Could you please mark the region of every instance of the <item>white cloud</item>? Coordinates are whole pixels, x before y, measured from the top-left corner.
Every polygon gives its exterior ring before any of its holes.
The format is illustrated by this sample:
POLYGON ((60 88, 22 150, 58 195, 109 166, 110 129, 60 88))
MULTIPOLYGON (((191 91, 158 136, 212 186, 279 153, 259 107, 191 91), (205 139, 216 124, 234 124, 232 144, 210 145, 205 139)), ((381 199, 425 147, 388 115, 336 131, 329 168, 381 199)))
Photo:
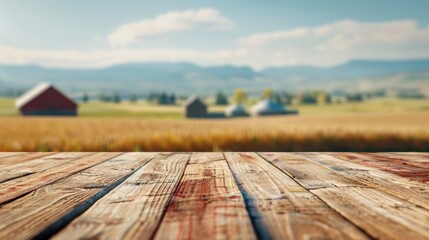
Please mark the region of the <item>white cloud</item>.
POLYGON ((173 32, 202 29, 213 30, 226 30, 231 28, 233 24, 229 19, 221 15, 216 9, 208 8, 202 8, 198 9, 192 9, 184 11, 174 11, 159 15, 153 19, 144 20, 139 22, 134 22, 125 24, 119 27, 113 32, 108 35, 108 41, 113 46, 124 46, 142 39, 164 35, 173 32))
POLYGON ((230 50, 208 51, 208 52, 191 49, 116 49, 86 51, 68 51, 46 50, 33 50, 23 49, 5 46, 0 46, 0 64, 36 64, 47 67, 76 68, 89 68, 109 66, 108 65, 131 62, 149 62, 153 61, 158 62, 163 61, 176 62, 185 61, 205 65, 214 65, 224 64, 226 59, 233 59, 241 53, 238 51, 230 50))
POLYGON ((400 59, 429 58, 429 26, 421 27, 415 21, 407 20, 376 23, 369 23, 346 20, 310 28, 300 28, 274 32, 256 33, 239 40, 236 47, 228 49, 221 49, 214 51, 204 51, 192 49, 157 49, 153 48, 135 49, 120 48, 86 51, 77 51, 29 50, 4 46, 0 46, 0 63, 17 64, 28 64, 32 63, 44 66, 59 67, 100 67, 119 63, 143 61, 188 61, 203 65, 235 64, 240 65, 248 65, 258 69, 271 66, 294 65, 305 65, 330 66, 354 59, 382 59, 389 60, 400 59))
POLYGON ((288 30, 253 34, 245 38, 239 40, 240 48, 247 49, 252 56, 250 59, 260 59, 251 65, 260 65, 262 60, 268 65, 290 65, 303 64, 310 65, 329 66, 353 59, 392 59, 425 58, 429 58, 429 26, 420 28, 417 22, 410 20, 406 20, 375 23, 360 22, 348 20, 344 20, 325 25, 309 28, 299 28, 288 30))

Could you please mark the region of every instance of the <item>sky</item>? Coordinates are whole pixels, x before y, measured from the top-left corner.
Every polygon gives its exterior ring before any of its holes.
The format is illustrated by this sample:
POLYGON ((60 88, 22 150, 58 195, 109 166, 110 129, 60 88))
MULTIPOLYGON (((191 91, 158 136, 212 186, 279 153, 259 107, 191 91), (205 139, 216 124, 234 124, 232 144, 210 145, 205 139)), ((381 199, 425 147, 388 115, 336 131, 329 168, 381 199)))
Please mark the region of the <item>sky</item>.
POLYGON ((276 66, 288 66, 307 65, 325 67, 334 66, 355 59, 399 60, 404 59, 429 59, 429 1, 425 0, 326 0, 322 1, 296 0, 221 0, 211 1, 197 0, 158 0, 154 1, 122 0, 0 0, 0 64, 35 64, 48 67, 73 68, 95 68, 130 62, 190 62, 200 65, 244 65, 259 69, 276 66))

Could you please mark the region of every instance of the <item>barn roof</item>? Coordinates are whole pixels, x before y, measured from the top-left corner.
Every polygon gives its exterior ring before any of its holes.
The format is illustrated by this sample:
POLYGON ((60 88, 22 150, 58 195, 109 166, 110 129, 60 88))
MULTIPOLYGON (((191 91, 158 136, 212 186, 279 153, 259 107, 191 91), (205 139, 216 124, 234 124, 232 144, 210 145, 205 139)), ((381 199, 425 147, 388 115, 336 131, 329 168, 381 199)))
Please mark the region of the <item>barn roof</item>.
POLYGON ((47 90, 52 87, 56 89, 52 84, 48 83, 41 83, 37 85, 36 86, 25 93, 20 97, 16 100, 15 105, 17 108, 21 108, 22 107, 47 90))
POLYGON ((198 101, 205 105, 204 102, 203 102, 198 98, 200 97, 194 96, 190 97, 185 103, 185 106, 188 106, 197 101, 198 101))

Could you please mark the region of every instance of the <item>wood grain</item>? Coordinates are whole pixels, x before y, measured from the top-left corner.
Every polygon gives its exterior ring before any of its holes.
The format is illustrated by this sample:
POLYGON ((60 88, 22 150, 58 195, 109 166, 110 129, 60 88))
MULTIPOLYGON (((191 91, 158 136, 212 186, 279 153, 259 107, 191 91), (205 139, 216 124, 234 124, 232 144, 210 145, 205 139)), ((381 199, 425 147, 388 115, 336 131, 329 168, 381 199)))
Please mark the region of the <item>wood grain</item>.
POLYGON ((1 183, 21 177, 30 175, 62 164, 69 161, 73 161, 79 158, 90 155, 92 153, 61 153, 34 159, 30 161, 21 162, 1 167, 0 170, 0 183, 1 183))
POLYGON ((429 153, 192 153, 0 153, 0 239, 227 239, 421 239, 429 239, 429 169, 429 153))
POLYGON ((398 161, 405 165, 410 165, 422 168, 429 169, 429 156, 427 156, 416 154, 393 153, 386 152, 378 153, 366 153, 366 154, 377 157, 379 159, 384 159, 392 161, 398 161))
POLYGON ((334 209, 350 221, 373 237, 379 239, 425 239, 429 238, 429 212, 397 197, 366 185, 361 186, 357 185, 353 186, 335 185, 315 189, 301 178, 295 178, 297 173, 305 178, 309 178, 313 180, 319 178, 321 183, 334 183, 329 179, 336 175, 342 176, 335 172, 329 169, 307 160, 295 154, 283 153, 263 153, 262 156, 287 174, 292 177, 304 187, 309 187, 311 192, 316 195, 334 209))
POLYGON ((226 161, 222 153, 194 153, 186 169, 177 191, 176 191, 164 217, 159 229, 154 239, 255 239, 256 237, 241 193, 237 186, 226 161))
POLYGON ((20 155, 25 153, 23 152, 0 152, 0 162, 2 158, 11 157, 11 156, 15 156, 20 155))
POLYGON ((3 167, 10 165, 17 164, 15 163, 27 162, 27 161, 39 158, 42 158, 47 156, 56 154, 57 153, 47 152, 34 152, 36 153, 26 152, 28 153, 14 154, 7 156, 8 154, 0 159, 0 169, 3 167))
POLYGON ((299 153, 308 160, 312 161, 348 178, 358 181, 370 187, 377 188, 394 195, 404 200, 408 201, 426 209, 429 210, 429 185, 414 181, 392 174, 376 169, 378 168, 369 167, 345 161, 336 157, 332 154, 314 153, 299 153))
POLYGON ((116 156, 121 153, 97 153, 73 161, 67 162, 61 165, 47 169, 41 171, 33 174, 16 179, 11 180, 0 184, 0 204, 6 202, 30 192, 42 186, 46 185, 62 178, 66 177, 90 167, 100 163, 116 156))
MULTIPOLYGON (((321 201, 317 197, 281 171, 254 153, 225 153, 226 158, 239 184, 248 197, 248 202, 249 208, 253 216, 255 225, 261 238, 288 239, 367 239, 367 236, 352 224, 347 221, 321 201), (267 228, 268 233, 260 232, 267 228)), ((319 184, 312 179, 306 182, 313 188, 324 188, 326 183, 319 184)), ((348 180, 345 185, 352 184, 348 180)))
POLYGON ((168 203, 180 180, 191 154, 178 154, 161 154, 136 172, 120 185, 96 203, 87 211, 76 219, 62 231, 55 235, 53 239, 149 239, 153 237, 165 211, 168 203))
POLYGON ((332 155, 351 162, 371 167, 403 177, 407 178, 411 180, 425 183, 429 183, 429 169, 421 166, 416 166, 419 164, 409 162, 396 158, 386 158, 374 156, 364 153, 332 153, 332 155))
MULTIPOLYGON (((110 186, 120 179, 133 172, 147 162, 157 154, 153 153, 129 153, 121 155, 85 170, 60 180, 52 184, 44 186, 21 198, 0 207, 0 239, 25 239, 32 238, 47 228, 56 224, 59 225, 66 223, 64 219, 73 215, 79 214, 83 207, 88 207, 95 201, 94 197, 103 193, 110 186)), ((55 232, 55 228, 51 230, 55 232)))

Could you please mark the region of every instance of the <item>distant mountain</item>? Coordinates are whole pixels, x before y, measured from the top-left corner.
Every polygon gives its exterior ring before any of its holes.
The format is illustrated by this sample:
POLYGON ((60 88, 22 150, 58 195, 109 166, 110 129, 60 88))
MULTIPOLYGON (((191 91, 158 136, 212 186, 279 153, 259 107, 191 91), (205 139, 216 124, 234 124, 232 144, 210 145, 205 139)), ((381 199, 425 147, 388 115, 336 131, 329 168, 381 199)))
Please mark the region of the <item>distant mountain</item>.
POLYGON ((308 66, 288 67, 275 67, 257 71, 245 66, 234 66, 230 65, 203 67, 190 63, 135 63, 123 64, 97 69, 70 69, 48 68, 32 65, 0 65, 0 93, 9 89, 26 89, 40 82, 51 82, 74 96, 84 93, 95 94, 116 92, 122 94, 136 93, 143 96, 152 91, 159 91, 174 92, 180 94, 199 94, 214 93, 220 90, 229 93, 236 88, 246 89, 251 93, 258 93, 264 88, 270 88, 289 91, 298 90, 315 90, 313 89, 356 91, 371 88, 383 89, 388 88, 421 88, 426 91, 428 86, 429 78, 429 60, 390 61, 356 60, 341 65, 329 68, 321 68, 308 66))
POLYGON ((292 67, 288 67, 268 68, 262 71, 263 74, 271 76, 291 76, 295 75, 304 76, 311 76, 323 79, 333 80, 342 79, 353 79, 365 77, 381 76, 413 71, 429 70, 429 60, 387 61, 365 60, 354 60, 347 63, 329 68, 305 67, 306 66, 292 67))

